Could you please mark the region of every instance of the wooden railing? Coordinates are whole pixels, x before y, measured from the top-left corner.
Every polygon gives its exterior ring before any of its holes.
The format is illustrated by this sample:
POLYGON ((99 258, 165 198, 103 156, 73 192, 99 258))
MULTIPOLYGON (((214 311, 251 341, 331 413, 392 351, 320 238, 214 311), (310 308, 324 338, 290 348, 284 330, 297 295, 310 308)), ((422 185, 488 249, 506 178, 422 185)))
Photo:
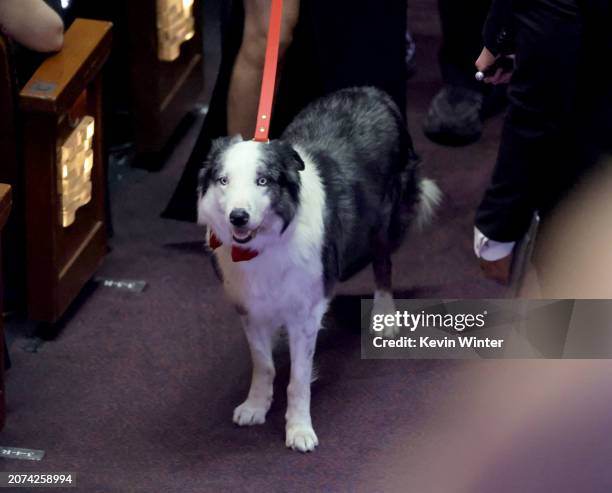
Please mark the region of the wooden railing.
POLYGON ((56 322, 95 272, 106 252, 105 197, 105 172, 102 143, 102 101, 101 70, 110 53, 111 41, 111 24, 107 22, 77 19, 65 33, 64 46, 60 52, 45 60, 19 94, 19 108, 23 123, 23 154, 27 263, 27 293, 28 315, 34 320, 56 322))

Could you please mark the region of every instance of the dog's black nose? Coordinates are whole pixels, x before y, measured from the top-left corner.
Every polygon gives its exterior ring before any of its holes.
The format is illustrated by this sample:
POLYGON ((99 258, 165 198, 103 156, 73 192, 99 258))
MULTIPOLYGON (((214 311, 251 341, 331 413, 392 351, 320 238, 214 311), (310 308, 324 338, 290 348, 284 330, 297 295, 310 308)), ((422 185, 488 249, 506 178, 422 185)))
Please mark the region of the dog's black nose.
POLYGON ((250 217, 248 213, 245 209, 239 208, 231 211, 229 218, 232 225, 240 227, 246 225, 248 222, 250 217))

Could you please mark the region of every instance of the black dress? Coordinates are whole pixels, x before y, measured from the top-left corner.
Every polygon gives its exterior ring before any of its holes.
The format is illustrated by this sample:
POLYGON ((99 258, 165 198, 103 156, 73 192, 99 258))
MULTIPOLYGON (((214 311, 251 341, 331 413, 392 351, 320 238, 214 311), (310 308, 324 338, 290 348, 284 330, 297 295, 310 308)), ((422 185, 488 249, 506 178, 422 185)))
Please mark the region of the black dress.
MULTIPOLYGON (((374 85, 388 92, 403 112, 406 107, 405 35, 406 29, 406 1, 380 2, 373 0, 302 0, 299 20, 279 79, 270 134, 271 138, 278 137, 295 115, 313 99, 345 87, 364 85, 374 85)), ((197 175, 213 139, 227 134, 226 104, 232 68, 241 44, 244 16, 242 1, 233 0, 229 8, 229 13, 222 25, 222 52, 220 69, 203 127, 177 187, 162 217, 188 221, 196 221, 196 199, 197 175)))

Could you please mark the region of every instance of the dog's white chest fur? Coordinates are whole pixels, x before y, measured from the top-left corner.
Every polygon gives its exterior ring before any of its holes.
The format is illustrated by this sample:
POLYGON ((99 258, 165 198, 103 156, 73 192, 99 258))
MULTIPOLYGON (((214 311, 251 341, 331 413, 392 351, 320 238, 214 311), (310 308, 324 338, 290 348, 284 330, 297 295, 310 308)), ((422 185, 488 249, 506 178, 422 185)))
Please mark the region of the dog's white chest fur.
POLYGON ((278 252, 278 256, 262 256, 250 261, 251 265, 237 264, 233 262, 227 251, 222 251, 217 257, 224 276, 224 288, 231 301, 248 313, 250 317, 266 319, 272 324, 278 326, 285 325, 296 317, 303 317, 323 296, 322 266, 320 258, 312 258, 310 265, 295 262, 287 252, 278 252))

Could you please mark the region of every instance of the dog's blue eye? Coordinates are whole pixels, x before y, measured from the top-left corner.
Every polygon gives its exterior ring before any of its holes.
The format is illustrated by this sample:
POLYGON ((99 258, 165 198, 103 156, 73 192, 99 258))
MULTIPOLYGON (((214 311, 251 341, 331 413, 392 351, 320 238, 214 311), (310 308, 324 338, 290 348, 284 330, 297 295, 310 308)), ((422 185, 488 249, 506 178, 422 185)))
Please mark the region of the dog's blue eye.
POLYGON ((217 181, 218 183, 223 186, 227 185, 229 181, 227 177, 226 176, 222 176, 217 179, 217 181))
POLYGON ((268 182, 267 178, 263 177, 259 177, 261 178, 258 178, 257 183, 258 186, 265 186, 269 183, 268 182))

